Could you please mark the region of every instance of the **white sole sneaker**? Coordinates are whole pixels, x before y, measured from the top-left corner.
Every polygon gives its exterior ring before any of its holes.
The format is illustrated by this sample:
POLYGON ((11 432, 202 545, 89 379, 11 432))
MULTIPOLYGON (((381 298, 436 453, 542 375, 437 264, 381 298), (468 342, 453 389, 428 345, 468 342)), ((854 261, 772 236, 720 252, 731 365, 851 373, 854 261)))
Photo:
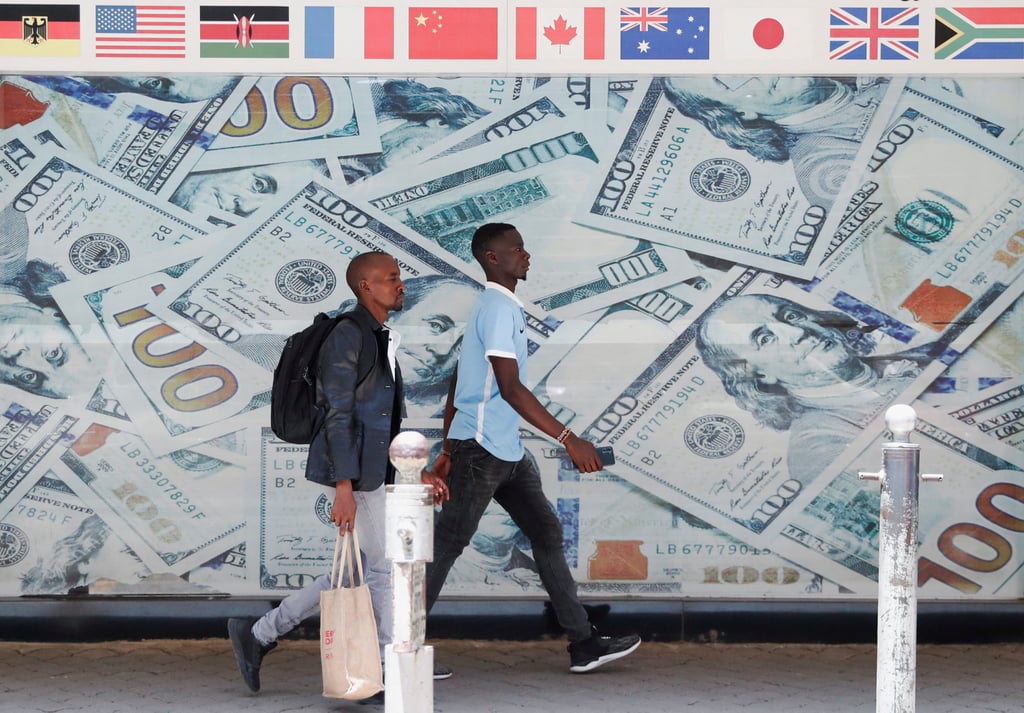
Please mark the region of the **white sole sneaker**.
POLYGON ((585 664, 571 665, 569 671, 575 673, 585 673, 594 670, 603 665, 610 662, 624 657, 635 651, 639 646, 641 642, 639 639, 637 642, 627 649, 605 654, 585 664))

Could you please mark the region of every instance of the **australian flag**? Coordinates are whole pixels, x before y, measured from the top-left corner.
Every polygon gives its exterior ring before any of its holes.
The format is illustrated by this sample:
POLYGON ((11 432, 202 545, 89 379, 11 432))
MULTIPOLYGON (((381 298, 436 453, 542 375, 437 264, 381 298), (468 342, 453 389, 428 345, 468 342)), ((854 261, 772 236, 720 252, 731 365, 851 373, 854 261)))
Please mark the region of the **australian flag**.
POLYGON ((620 10, 620 57, 624 60, 686 60, 690 59, 705 60, 709 59, 709 8, 659 7, 627 7, 620 10))
POLYGON ((840 7, 830 9, 830 59, 841 60, 896 60, 917 59, 919 55, 919 13, 917 8, 840 7))

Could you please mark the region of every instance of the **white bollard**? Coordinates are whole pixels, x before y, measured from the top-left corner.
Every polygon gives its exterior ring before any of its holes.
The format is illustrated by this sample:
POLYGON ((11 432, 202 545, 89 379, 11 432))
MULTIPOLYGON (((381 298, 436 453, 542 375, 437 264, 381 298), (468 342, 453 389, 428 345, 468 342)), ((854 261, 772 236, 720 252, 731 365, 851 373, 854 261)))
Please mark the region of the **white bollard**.
POLYGON ((428 461, 429 449, 426 439, 418 432, 406 431, 393 438, 388 454, 397 472, 395 484, 387 486, 386 517, 386 555, 392 562, 393 642, 385 647, 385 713, 433 713, 433 647, 424 646, 426 617, 425 604, 425 564, 433 558, 433 492, 430 486, 421 483, 420 473, 428 461))
MULTIPOLYGON (((916 425, 916 412, 908 405, 893 405, 886 413, 886 422, 893 440, 883 444, 883 468, 877 473, 859 473, 860 479, 881 481, 877 651, 876 688, 876 713, 914 713, 916 706, 917 549, 919 516, 918 481, 920 447, 908 440, 916 425)), ((921 480, 941 480, 942 475, 922 475, 921 480)))

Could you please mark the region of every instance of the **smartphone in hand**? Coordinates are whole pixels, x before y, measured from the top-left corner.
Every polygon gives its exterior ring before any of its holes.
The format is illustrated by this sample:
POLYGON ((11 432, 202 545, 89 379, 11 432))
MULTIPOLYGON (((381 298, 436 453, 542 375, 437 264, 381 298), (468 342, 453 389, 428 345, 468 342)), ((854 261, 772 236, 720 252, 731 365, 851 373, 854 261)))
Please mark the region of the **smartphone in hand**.
MULTIPOLYGON (((610 446, 600 446, 596 448, 596 450, 603 465, 608 466, 615 464, 615 458, 613 448, 610 446)), ((576 471, 577 467, 572 461, 563 449, 566 459, 568 459, 570 464, 569 468, 576 471)))

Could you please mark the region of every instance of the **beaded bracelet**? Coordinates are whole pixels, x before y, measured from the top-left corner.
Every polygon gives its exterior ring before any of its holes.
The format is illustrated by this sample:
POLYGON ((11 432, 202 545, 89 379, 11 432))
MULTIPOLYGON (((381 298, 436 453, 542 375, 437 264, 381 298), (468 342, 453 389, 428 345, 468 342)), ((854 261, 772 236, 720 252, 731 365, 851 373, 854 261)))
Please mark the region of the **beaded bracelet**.
POLYGON ((572 434, 571 428, 565 427, 557 437, 556 440, 559 444, 563 444, 568 437, 572 434))

